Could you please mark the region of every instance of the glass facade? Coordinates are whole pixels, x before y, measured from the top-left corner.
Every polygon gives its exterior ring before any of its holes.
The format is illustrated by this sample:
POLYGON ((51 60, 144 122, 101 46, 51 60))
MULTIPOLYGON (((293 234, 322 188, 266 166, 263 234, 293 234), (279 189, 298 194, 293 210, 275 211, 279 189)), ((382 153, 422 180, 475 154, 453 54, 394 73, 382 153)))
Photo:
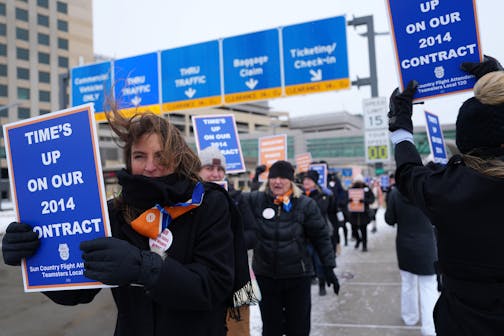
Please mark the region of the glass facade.
MULTIPOLYGON (((241 147, 242 151, 244 157, 258 157, 258 139, 241 139, 240 142, 241 147)), ((291 136, 287 136, 287 144, 288 148, 287 155, 289 160, 293 160, 295 156, 294 149, 294 138, 291 136)))
MULTIPOLYGON (((306 139, 307 151, 311 153, 314 159, 321 158, 353 158, 360 159, 365 157, 364 148, 364 136, 353 136, 351 137, 336 137, 312 139, 306 139)), ((240 141, 244 157, 258 157, 258 139, 246 139, 240 141)), ((426 132, 418 132, 414 137, 415 144, 421 156, 426 156, 430 153, 429 144, 426 132)), ((288 135, 288 159, 293 160, 295 156, 294 149, 294 138, 288 135)), ((455 138, 455 130, 443 131, 444 138, 454 140, 455 138)))
POLYGON ((329 138, 307 139, 307 151, 310 152, 313 158, 322 157, 364 157, 364 136, 354 136, 352 137, 335 137, 329 138))

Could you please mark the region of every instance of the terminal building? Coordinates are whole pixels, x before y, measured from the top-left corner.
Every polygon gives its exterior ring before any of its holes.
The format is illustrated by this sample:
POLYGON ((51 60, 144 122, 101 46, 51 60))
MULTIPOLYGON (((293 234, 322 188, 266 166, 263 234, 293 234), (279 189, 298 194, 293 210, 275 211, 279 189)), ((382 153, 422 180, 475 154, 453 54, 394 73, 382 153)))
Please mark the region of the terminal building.
MULTIPOLYGON (((239 135, 241 147, 247 171, 241 174, 230 176, 236 187, 246 187, 250 178, 258 164, 259 138, 272 135, 285 134, 287 138, 287 152, 288 160, 294 164, 296 155, 309 152, 312 157, 313 161, 326 161, 330 169, 337 169, 353 167, 359 167, 366 176, 377 176, 376 164, 366 164, 363 122, 362 115, 354 115, 344 111, 290 118, 288 113, 270 112, 267 103, 261 102, 232 106, 175 113, 171 113, 165 116, 177 126, 193 149, 196 150, 195 142, 191 119, 191 115, 214 114, 234 114, 239 135)), ((113 171, 122 167, 122 153, 119 152, 108 127, 104 123, 100 132, 100 146, 105 169, 109 171, 110 183, 114 183, 114 176, 113 171)), ((414 129, 414 140, 419 152, 424 159, 431 153, 425 127, 419 126, 414 129)), ((442 125, 448 156, 458 153, 454 144, 455 136, 455 125, 442 125)), ((396 167, 393 159, 380 165, 384 173, 392 173, 396 167)))

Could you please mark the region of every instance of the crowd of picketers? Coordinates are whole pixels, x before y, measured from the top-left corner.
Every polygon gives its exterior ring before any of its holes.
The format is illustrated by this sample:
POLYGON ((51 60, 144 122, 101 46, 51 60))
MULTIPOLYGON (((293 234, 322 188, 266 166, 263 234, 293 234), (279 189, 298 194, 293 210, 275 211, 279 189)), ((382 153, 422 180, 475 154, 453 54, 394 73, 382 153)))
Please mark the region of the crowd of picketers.
MULTIPOLYGON (((107 203, 112 236, 83 240, 80 245, 84 277, 110 286, 118 310, 115 335, 249 335, 248 306, 259 301, 264 336, 277 335, 310 335, 312 278, 315 273, 321 284, 339 294, 340 286, 335 270, 340 228, 351 224, 355 247, 367 251, 367 228, 375 214, 372 205, 377 197, 361 176, 356 176, 345 196, 335 175, 329 178, 329 192, 317 185, 318 174, 311 170, 296 181, 293 166, 287 161, 277 161, 269 168, 266 180, 252 192, 221 188, 216 182, 225 180, 225 158, 192 151, 178 130, 169 120, 152 113, 140 113, 127 118, 120 113, 115 103, 106 114, 109 125, 124 149, 125 168, 116 174, 122 191, 107 203), (254 250, 250 266, 247 250, 254 250), (171 218, 159 224, 154 218, 171 218)), ((504 245, 501 240, 504 234, 500 210, 504 200, 504 70, 497 60, 486 56, 482 62, 460 64, 463 70, 477 79, 473 95, 460 106, 456 124, 456 143, 461 154, 454 155, 446 165, 424 165, 413 141, 413 98, 419 83, 410 80, 402 92, 396 88, 390 98, 389 129, 396 162, 395 183, 388 196, 385 218, 389 225, 398 225, 396 245, 404 295, 412 291, 408 286, 419 286, 423 335, 504 335, 504 245), (422 293, 432 293, 433 252, 426 254, 418 247, 432 249, 433 225, 437 230, 437 269, 441 276, 441 295, 429 295, 429 300, 422 300, 422 293), (401 237, 408 227, 412 233, 401 237), (430 316, 430 322, 424 323, 424 316, 430 316)), ((23 259, 33 257, 44 244, 33 229, 38 223, 11 222, 2 240, 3 259, 7 265, 19 266, 23 259)), ((102 288, 44 291, 44 295, 59 305, 89 304, 102 288)), ((418 319, 418 298, 401 296, 401 315, 407 325, 418 319)), ((345 233, 342 241, 349 243, 345 233)))

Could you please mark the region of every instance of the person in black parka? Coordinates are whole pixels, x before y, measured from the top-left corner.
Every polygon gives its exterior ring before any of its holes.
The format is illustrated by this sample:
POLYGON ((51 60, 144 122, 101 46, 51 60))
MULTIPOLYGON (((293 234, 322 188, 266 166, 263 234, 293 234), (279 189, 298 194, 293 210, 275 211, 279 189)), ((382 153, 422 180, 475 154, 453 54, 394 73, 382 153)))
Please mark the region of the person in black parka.
POLYGON ((405 325, 416 325, 421 319, 421 335, 435 335, 435 331, 433 319, 433 308, 438 298, 436 272, 434 264, 437 260, 437 251, 433 226, 425 215, 395 188, 392 188, 389 195, 385 216, 385 221, 391 226, 397 225, 396 250, 401 277, 401 315, 405 325))
POLYGON ((308 241, 312 244, 321 260, 327 284, 333 287, 335 293, 339 293, 339 282, 333 270, 335 266, 335 256, 327 226, 315 201, 303 195, 294 182, 294 169, 288 161, 276 161, 269 169, 268 180, 259 190, 246 194, 245 197, 253 211, 257 229, 257 243, 254 249, 252 265, 262 294, 262 299, 259 305, 263 324, 263 336, 291 335, 308 336, 310 332, 311 306, 311 278, 314 274, 313 263, 307 249, 308 241))
POLYGON ((459 109, 456 124, 456 144, 461 153, 451 157, 445 167, 438 169, 424 167, 413 141, 412 100, 418 85, 417 81, 410 81, 402 93, 397 88, 390 97, 389 128, 395 148, 396 170, 396 185, 402 193, 424 212, 437 230, 439 269, 442 281, 442 291, 434 310, 434 321, 437 335, 478 335, 504 335, 504 245, 502 241, 504 230, 501 211, 504 199, 504 72, 501 65, 493 58, 485 57, 481 63, 462 63, 462 69, 478 78, 474 88, 474 96, 466 100, 459 109))
MULTIPOLYGON (((226 170, 226 158, 217 146, 209 146, 200 151, 198 155, 201 162, 200 178, 204 181, 219 184, 225 182, 226 170)), ((241 190, 235 190, 232 184, 227 184, 229 195, 235 204, 244 225, 244 239, 247 250, 252 249, 257 241, 252 211, 251 211, 247 202, 245 202, 241 190)), ((240 320, 236 320, 232 318, 230 312, 226 318, 227 336, 245 336, 250 335, 250 309, 248 303, 238 307, 240 320)))
MULTIPOLYGON (((317 202, 323 219, 326 221, 329 235, 330 233, 333 250, 336 251, 337 242, 335 238, 337 234, 338 226, 338 222, 336 216, 337 208, 332 194, 325 193, 318 183, 319 173, 314 170, 310 170, 303 176, 303 184, 304 194, 317 202)), ((314 250, 312 245, 309 243, 309 250, 312 255, 314 265, 318 280, 319 288, 319 295, 322 296, 326 295, 326 286, 325 275, 323 271, 322 265, 318 256, 314 250)))
MULTIPOLYGON (((364 181, 362 175, 357 175, 354 180, 351 186, 347 192, 348 195, 350 195, 351 189, 362 189, 364 194, 364 199, 360 200, 364 207, 363 211, 349 211, 349 221, 351 224, 353 233, 356 239, 355 247, 357 250, 362 242, 362 251, 367 253, 367 245, 368 241, 367 236, 367 226, 371 221, 369 210, 369 205, 375 201, 375 197, 372 191, 369 187, 364 181)), ((348 204, 354 201, 348 196, 347 195, 347 199, 348 204)))
POLYGON ((336 218, 338 222, 338 229, 333 232, 334 240, 338 246, 340 243, 339 230, 340 226, 343 230, 344 245, 348 246, 348 230, 346 224, 348 220, 349 216, 347 206, 347 194, 345 190, 342 185, 341 181, 338 177, 336 173, 328 174, 329 187, 333 194, 334 199, 336 207, 336 218))

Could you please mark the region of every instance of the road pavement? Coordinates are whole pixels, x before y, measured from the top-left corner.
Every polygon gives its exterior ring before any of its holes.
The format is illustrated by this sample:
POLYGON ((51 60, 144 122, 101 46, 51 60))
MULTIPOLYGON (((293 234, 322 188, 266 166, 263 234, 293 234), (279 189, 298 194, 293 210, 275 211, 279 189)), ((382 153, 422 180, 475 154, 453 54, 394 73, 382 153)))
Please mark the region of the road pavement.
MULTIPOLYGON (((349 240, 349 245, 342 248, 342 253, 337 259, 337 267, 336 271, 341 283, 340 296, 335 296, 330 287, 326 296, 319 297, 317 285, 312 286, 312 323, 311 336, 362 336, 420 336, 420 326, 404 326, 400 317, 400 277, 395 254, 395 229, 385 224, 383 220, 383 208, 377 213, 378 233, 369 233, 368 253, 352 247, 354 243, 349 240)), ((62 336, 113 335, 116 315, 116 310, 109 290, 102 290, 92 303, 73 307, 66 307, 55 304, 40 293, 24 293, 20 268, 7 266, 0 260, 0 327, 0 335, 13 336, 62 336)), ((261 321, 258 306, 253 306, 251 310, 251 335, 256 336, 261 335, 261 321)))

